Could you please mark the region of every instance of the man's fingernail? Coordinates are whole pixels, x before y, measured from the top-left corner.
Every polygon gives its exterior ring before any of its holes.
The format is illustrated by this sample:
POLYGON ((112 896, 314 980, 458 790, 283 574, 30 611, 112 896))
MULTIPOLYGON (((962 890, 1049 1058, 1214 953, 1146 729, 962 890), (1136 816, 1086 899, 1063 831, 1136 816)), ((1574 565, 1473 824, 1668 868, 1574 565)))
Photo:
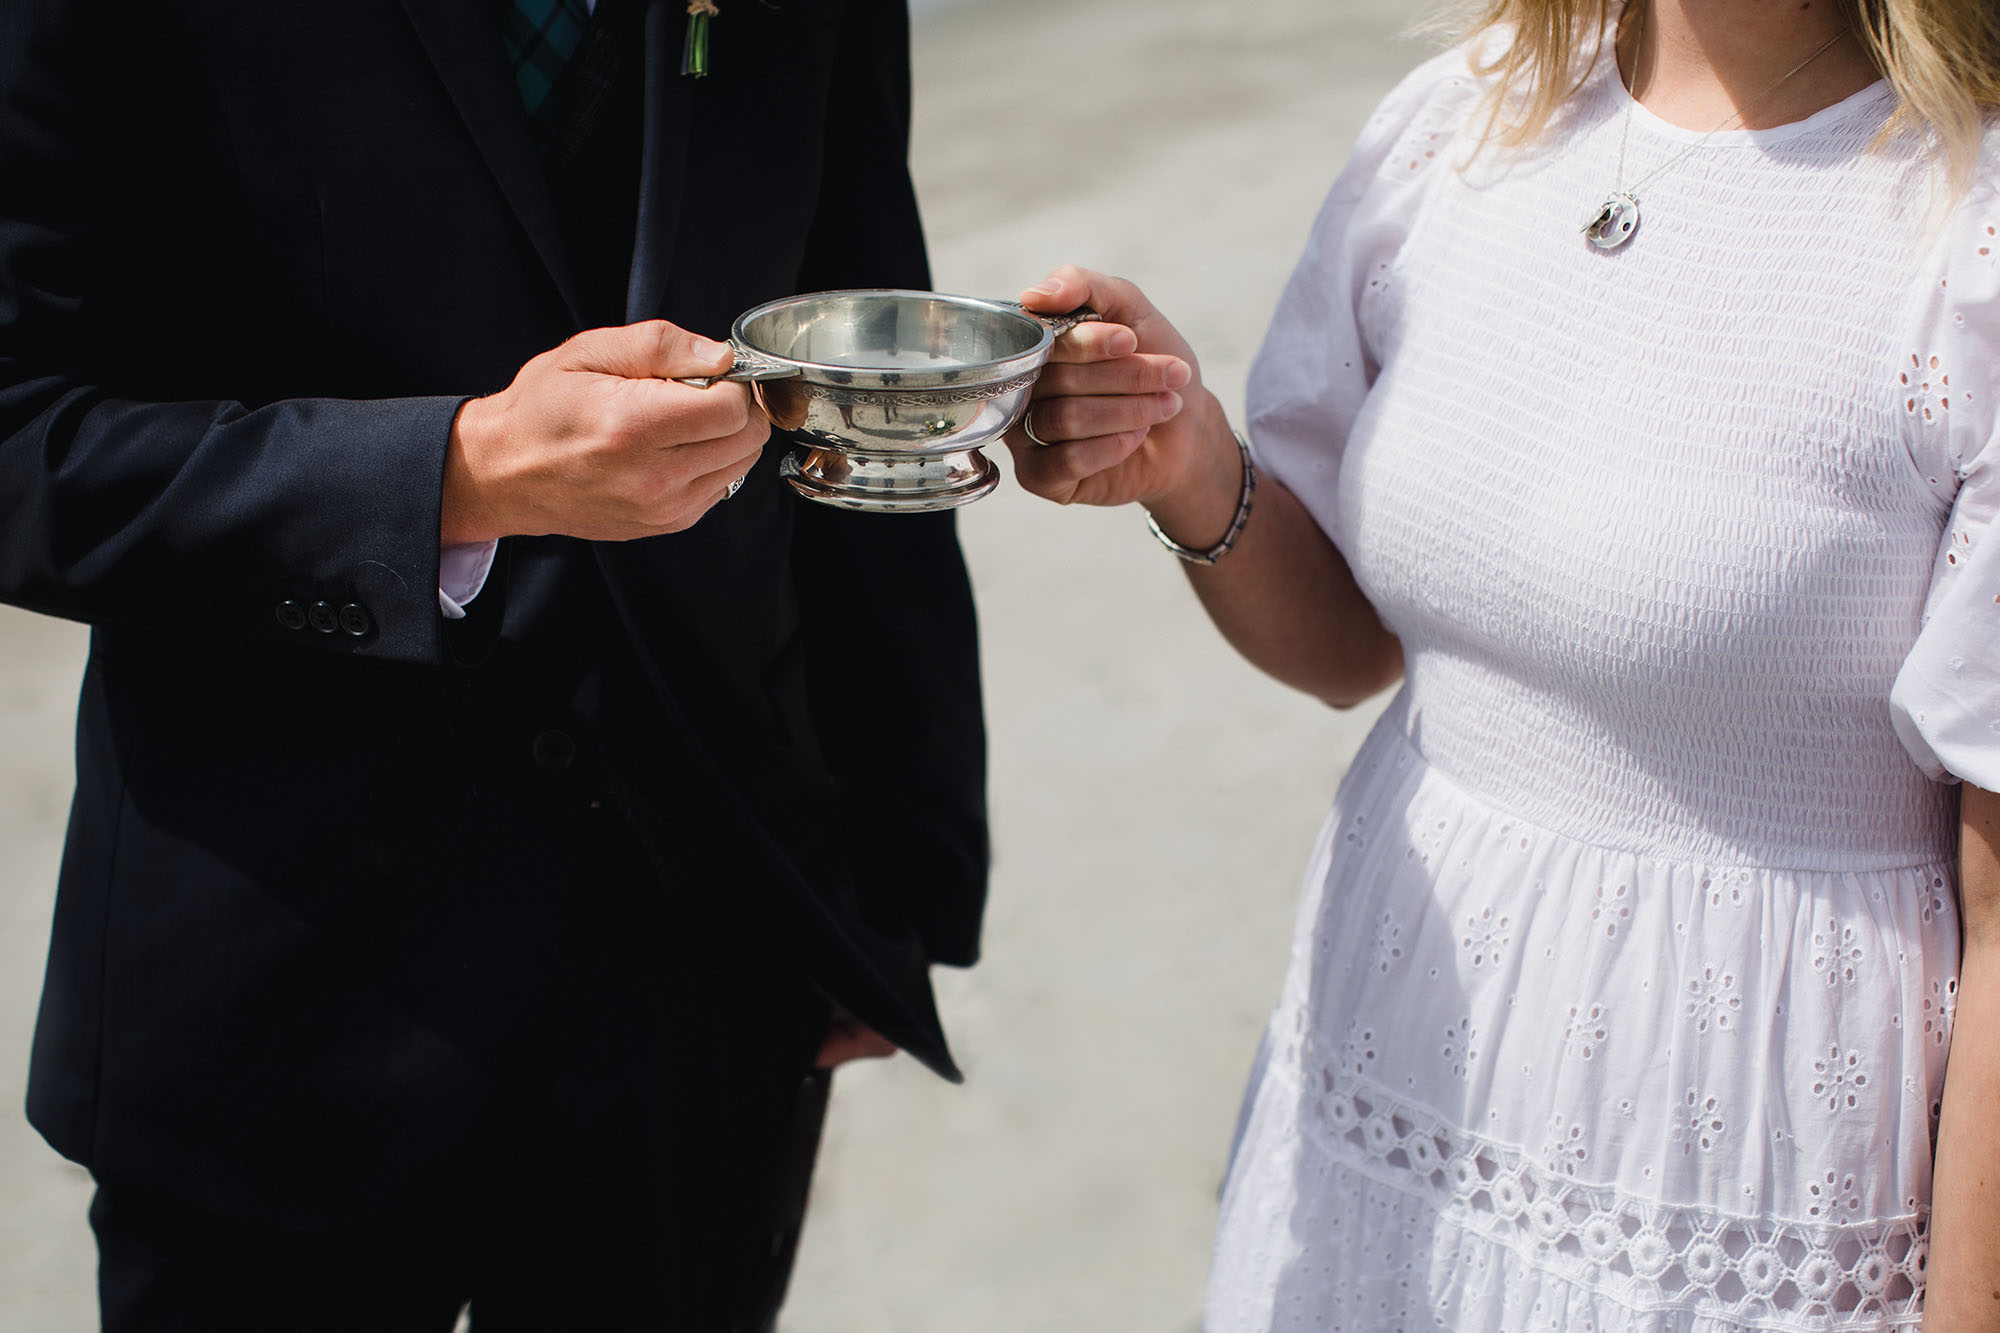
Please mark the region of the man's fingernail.
POLYGON ((698 335, 692 342, 692 352, 698 359, 711 360, 719 358, 728 345, 698 335))
POLYGON ((1177 393, 1169 392, 1164 396, 1168 401, 1169 417, 1179 414, 1183 406, 1183 398, 1177 393))
POLYGON ((1051 278, 1025 289, 1029 292, 1046 295, 1052 295, 1058 293, 1061 289, 1061 282, 1051 278))
POLYGON ((1108 350, 1114 356, 1129 355, 1137 350, 1137 336, 1128 329, 1121 329, 1109 335, 1108 350))
POLYGON ((1177 389, 1186 385, 1192 377, 1192 369, 1185 361, 1177 361, 1167 368, 1165 378, 1168 388, 1177 389))

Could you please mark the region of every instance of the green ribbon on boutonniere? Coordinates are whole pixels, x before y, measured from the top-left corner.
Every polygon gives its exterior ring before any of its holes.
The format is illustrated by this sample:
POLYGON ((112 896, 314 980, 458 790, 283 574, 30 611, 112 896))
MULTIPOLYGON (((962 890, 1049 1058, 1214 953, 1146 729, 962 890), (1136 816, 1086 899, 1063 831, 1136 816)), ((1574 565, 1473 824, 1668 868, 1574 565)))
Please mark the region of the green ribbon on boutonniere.
POLYGON ((687 11, 689 18, 681 68, 684 77, 703 78, 707 76, 711 19, 720 12, 713 0, 689 0, 687 11))

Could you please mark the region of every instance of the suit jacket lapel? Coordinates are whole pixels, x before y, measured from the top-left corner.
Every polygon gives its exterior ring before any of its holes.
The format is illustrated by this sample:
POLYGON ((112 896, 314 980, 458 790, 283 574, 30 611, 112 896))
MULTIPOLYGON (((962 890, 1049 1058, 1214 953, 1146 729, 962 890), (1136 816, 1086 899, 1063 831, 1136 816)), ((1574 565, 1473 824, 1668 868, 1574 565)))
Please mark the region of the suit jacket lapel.
POLYGON ((509 69, 496 27, 482 8, 490 8, 490 0, 403 0, 404 8, 479 149, 575 319, 582 322, 581 307, 558 230, 545 171, 532 138, 527 115, 509 69))
POLYGON ((686 18, 669 0, 648 0, 643 27, 644 114, 637 224, 626 312, 628 323, 659 317, 664 310, 683 199, 690 106, 690 80, 679 75, 679 54, 686 18))

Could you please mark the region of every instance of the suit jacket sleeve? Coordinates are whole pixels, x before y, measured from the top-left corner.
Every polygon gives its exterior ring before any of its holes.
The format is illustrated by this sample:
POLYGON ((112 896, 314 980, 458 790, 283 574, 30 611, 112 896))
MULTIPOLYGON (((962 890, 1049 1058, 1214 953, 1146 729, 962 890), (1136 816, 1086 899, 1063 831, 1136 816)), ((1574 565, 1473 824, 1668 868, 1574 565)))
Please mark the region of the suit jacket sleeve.
MULTIPOLYGON (((152 273, 120 257, 118 235, 202 204, 204 183, 190 166, 180 197, 130 197, 131 116, 147 95, 170 96, 168 72, 117 63, 83 0, 16 0, 0 8, 0 598, 36 611, 92 622, 145 626, 185 635, 262 633, 334 650, 421 662, 440 657, 440 619, 436 598, 438 512, 444 451, 459 397, 363 401, 278 397, 259 402, 228 394, 230 374, 184 388, 159 367, 186 365, 188 332, 202 317, 182 311, 173 327, 143 328, 145 311, 176 308, 149 291, 152 273), (288 631, 273 614, 282 601, 365 607, 366 633, 288 631)), ((277 333, 216 325, 217 366, 232 364, 224 342, 240 346, 277 333)))
MULTIPOLYGON (((857 808, 922 811, 920 820, 856 819, 878 835, 854 848, 867 908, 912 925, 933 961, 967 965, 976 960, 988 865, 984 736, 973 606, 951 514, 872 516, 804 503, 795 548, 810 668, 818 679, 883 683, 909 704, 890 728, 878 716, 826 709, 815 723, 846 800, 857 808)), ((836 65, 826 133, 824 180, 800 282, 802 291, 888 285, 927 290, 930 281, 907 157, 910 98, 907 15, 902 0, 853 0, 836 65)))

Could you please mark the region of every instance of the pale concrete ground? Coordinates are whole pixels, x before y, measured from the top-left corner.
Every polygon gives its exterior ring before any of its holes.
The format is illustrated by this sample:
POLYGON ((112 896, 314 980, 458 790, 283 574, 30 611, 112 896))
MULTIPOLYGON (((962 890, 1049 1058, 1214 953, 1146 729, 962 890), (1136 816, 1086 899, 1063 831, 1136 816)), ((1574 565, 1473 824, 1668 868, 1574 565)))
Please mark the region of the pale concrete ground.
MULTIPOLYGON (((1326 802, 1373 709, 1337 716, 1260 678, 1213 639, 1177 571, 1134 512, 1061 511, 1008 489, 963 514, 983 614, 998 858, 984 964, 941 978, 942 1004, 970 1084, 953 1089, 901 1061, 843 1075, 786 1333, 1195 1329, 1213 1211, 1242 1080, 1283 965, 1298 877, 1326 802)), ((1138 279, 1202 352, 1205 374, 1238 419, 1247 362, 1319 200, 1369 108, 1428 48, 1387 39, 1418 11, 1394 0, 976 0, 923 13, 917 25, 918 131, 914 152, 940 289, 1008 297, 1059 262, 1080 262, 1138 279)), ((76 1333, 95 1327, 86 1178, 40 1144, 19 1110, 71 770, 68 743, 82 631, 0 607, 0 1331, 76 1333)))

